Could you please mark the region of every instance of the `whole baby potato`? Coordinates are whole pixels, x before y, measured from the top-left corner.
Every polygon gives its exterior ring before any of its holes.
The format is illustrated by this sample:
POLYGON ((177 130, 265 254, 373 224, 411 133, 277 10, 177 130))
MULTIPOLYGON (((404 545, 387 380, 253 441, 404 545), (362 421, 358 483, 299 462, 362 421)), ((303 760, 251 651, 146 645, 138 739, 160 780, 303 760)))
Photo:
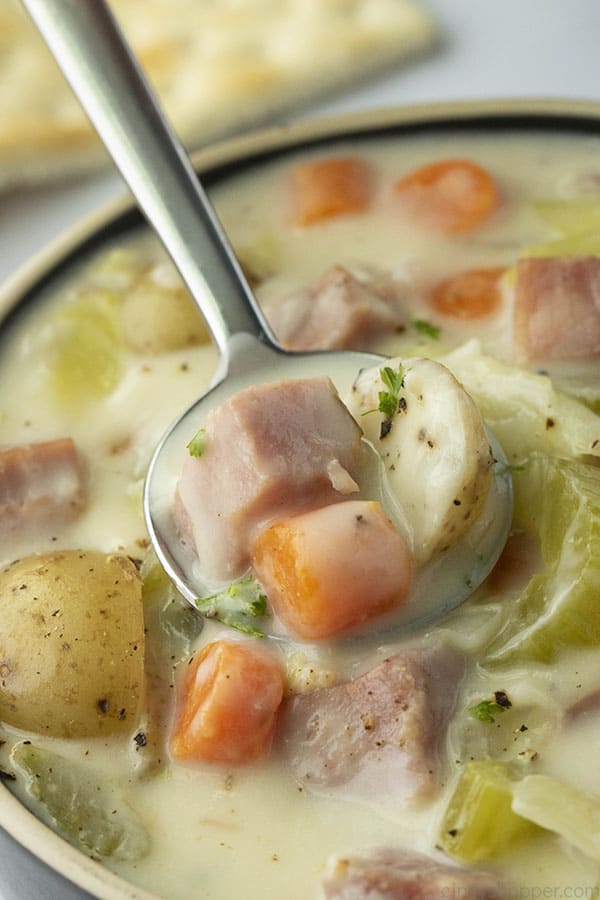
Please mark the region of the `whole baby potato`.
POLYGON ((69 550, 31 556, 8 565, 0 573, 0 720, 15 727, 57 737, 104 735, 135 728, 143 691, 144 663, 144 625, 140 577, 135 566, 126 556, 69 550))

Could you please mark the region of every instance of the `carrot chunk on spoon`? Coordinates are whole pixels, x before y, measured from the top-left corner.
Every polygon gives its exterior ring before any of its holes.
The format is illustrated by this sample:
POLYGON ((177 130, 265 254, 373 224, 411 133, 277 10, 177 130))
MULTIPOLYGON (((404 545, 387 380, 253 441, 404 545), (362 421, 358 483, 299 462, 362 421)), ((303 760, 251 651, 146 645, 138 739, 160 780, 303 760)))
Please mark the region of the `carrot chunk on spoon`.
POLYGON ((414 170, 395 184, 395 190, 403 207, 410 216, 426 227, 448 234, 459 234, 473 231, 489 218, 498 208, 500 201, 499 191, 494 180, 488 171, 479 165, 467 159, 449 159, 432 163, 414 170))
POLYGON ((502 299, 500 282, 506 270, 502 267, 490 267, 464 271, 440 282, 430 291, 429 300, 434 309, 443 315, 464 320, 477 319, 492 314, 500 307, 502 299))
POLYGON ((363 212, 368 208, 371 198, 372 182, 371 169, 365 161, 355 158, 334 157, 322 159, 296 165, 291 174, 291 190, 294 224, 301 226, 311 225, 336 216, 363 212))
POLYGON ((280 664, 273 655, 246 642, 227 640, 219 640, 207 644, 187 668, 181 689, 181 702, 171 742, 171 752, 174 758, 180 760, 237 763, 251 762, 264 756, 269 752, 277 711, 283 696, 283 676, 280 664))
POLYGON ((412 563, 409 548, 377 501, 346 501, 278 521, 260 534, 253 548, 253 563, 256 574, 264 587, 273 610, 294 634, 305 639, 324 639, 340 634, 400 605, 407 599, 410 587, 412 563))

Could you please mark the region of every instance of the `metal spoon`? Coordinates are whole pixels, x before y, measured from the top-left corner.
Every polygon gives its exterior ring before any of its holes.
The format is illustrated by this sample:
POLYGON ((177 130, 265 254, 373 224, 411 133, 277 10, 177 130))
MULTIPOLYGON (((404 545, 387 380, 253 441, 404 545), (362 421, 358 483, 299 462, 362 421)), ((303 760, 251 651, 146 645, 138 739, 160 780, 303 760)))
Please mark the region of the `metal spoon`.
MULTIPOLYGON (((248 384, 328 373, 342 395, 349 390, 360 369, 382 363, 382 356, 355 352, 289 353, 282 349, 274 338, 188 158, 162 112, 104 0, 22 0, 149 221, 171 257, 205 319, 222 358, 211 390, 188 410, 167 433, 156 450, 148 472, 144 502, 147 523, 156 554, 179 590, 192 603, 208 591, 201 573, 179 541, 170 521, 175 484, 187 443, 202 424, 209 410, 248 384)), ((510 528, 512 497, 509 476, 496 474, 478 533, 450 587, 444 576, 444 563, 438 563, 425 572, 400 624, 404 628, 430 620, 462 602, 481 583, 496 562, 510 528)), ((502 459, 501 447, 494 446, 496 457, 502 459)))

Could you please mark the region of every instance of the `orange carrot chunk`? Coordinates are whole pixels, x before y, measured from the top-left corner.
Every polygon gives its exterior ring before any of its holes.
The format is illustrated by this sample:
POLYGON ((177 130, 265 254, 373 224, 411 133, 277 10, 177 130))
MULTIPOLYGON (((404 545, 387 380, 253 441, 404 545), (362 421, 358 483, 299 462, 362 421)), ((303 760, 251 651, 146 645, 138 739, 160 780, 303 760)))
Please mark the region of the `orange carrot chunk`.
POLYGON ((187 668, 181 689, 181 701, 171 741, 171 751, 174 758, 181 760, 214 761, 233 763, 251 762, 264 756, 269 752, 277 711, 283 696, 283 676, 281 667, 274 657, 249 643, 235 641, 219 640, 206 645, 187 668))
POLYGON ((388 519, 379 503, 370 501, 346 501, 278 521, 259 534, 253 550, 253 564, 258 577, 264 587, 273 610, 292 633, 304 639, 324 639, 344 632, 403 603, 408 598, 411 576, 411 557, 407 544, 388 519))
POLYGON ((431 290, 429 297, 430 303, 436 311, 444 315, 464 320, 480 318, 495 312, 501 304, 501 296, 500 281, 506 270, 500 267, 467 270, 442 281, 431 290))
POLYGON ((469 160, 461 159, 449 159, 426 165, 414 171, 395 184, 395 189, 401 200, 402 207, 423 226, 448 234, 465 233, 474 230, 492 215, 499 205, 500 199, 497 187, 492 177, 485 169, 469 160))
POLYGON ((362 212, 368 208, 371 196, 371 169, 364 160, 352 158, 328 158, 296 165, 291 174, 291 191, 293 211, 293 224, 301 226, 310 225, 335 216, 362 212))

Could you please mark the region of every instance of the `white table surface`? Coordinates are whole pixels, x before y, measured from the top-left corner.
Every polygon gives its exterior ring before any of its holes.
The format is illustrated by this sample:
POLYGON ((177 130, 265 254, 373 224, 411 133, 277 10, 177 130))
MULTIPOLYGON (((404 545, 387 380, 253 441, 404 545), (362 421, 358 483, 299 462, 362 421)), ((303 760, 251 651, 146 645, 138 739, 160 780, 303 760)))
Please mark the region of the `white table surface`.
MULTIPOLYGON (((513 97, 558 98, 600 100, 600 0, 422 0, 436 16, 443 37, 440 46, 426 58, 409 63, 389 75, 290 118, 429 101, 513 97)), ((93 208, 125 191, 119 176, 110 172, 64 186, 13 193, 0 199, 0 283, 10 275, 34 253, 93 208)), ((40 868, 4 834, 0 832, 0 900, 68 900, 83 896, 45 868, 40 868)))

